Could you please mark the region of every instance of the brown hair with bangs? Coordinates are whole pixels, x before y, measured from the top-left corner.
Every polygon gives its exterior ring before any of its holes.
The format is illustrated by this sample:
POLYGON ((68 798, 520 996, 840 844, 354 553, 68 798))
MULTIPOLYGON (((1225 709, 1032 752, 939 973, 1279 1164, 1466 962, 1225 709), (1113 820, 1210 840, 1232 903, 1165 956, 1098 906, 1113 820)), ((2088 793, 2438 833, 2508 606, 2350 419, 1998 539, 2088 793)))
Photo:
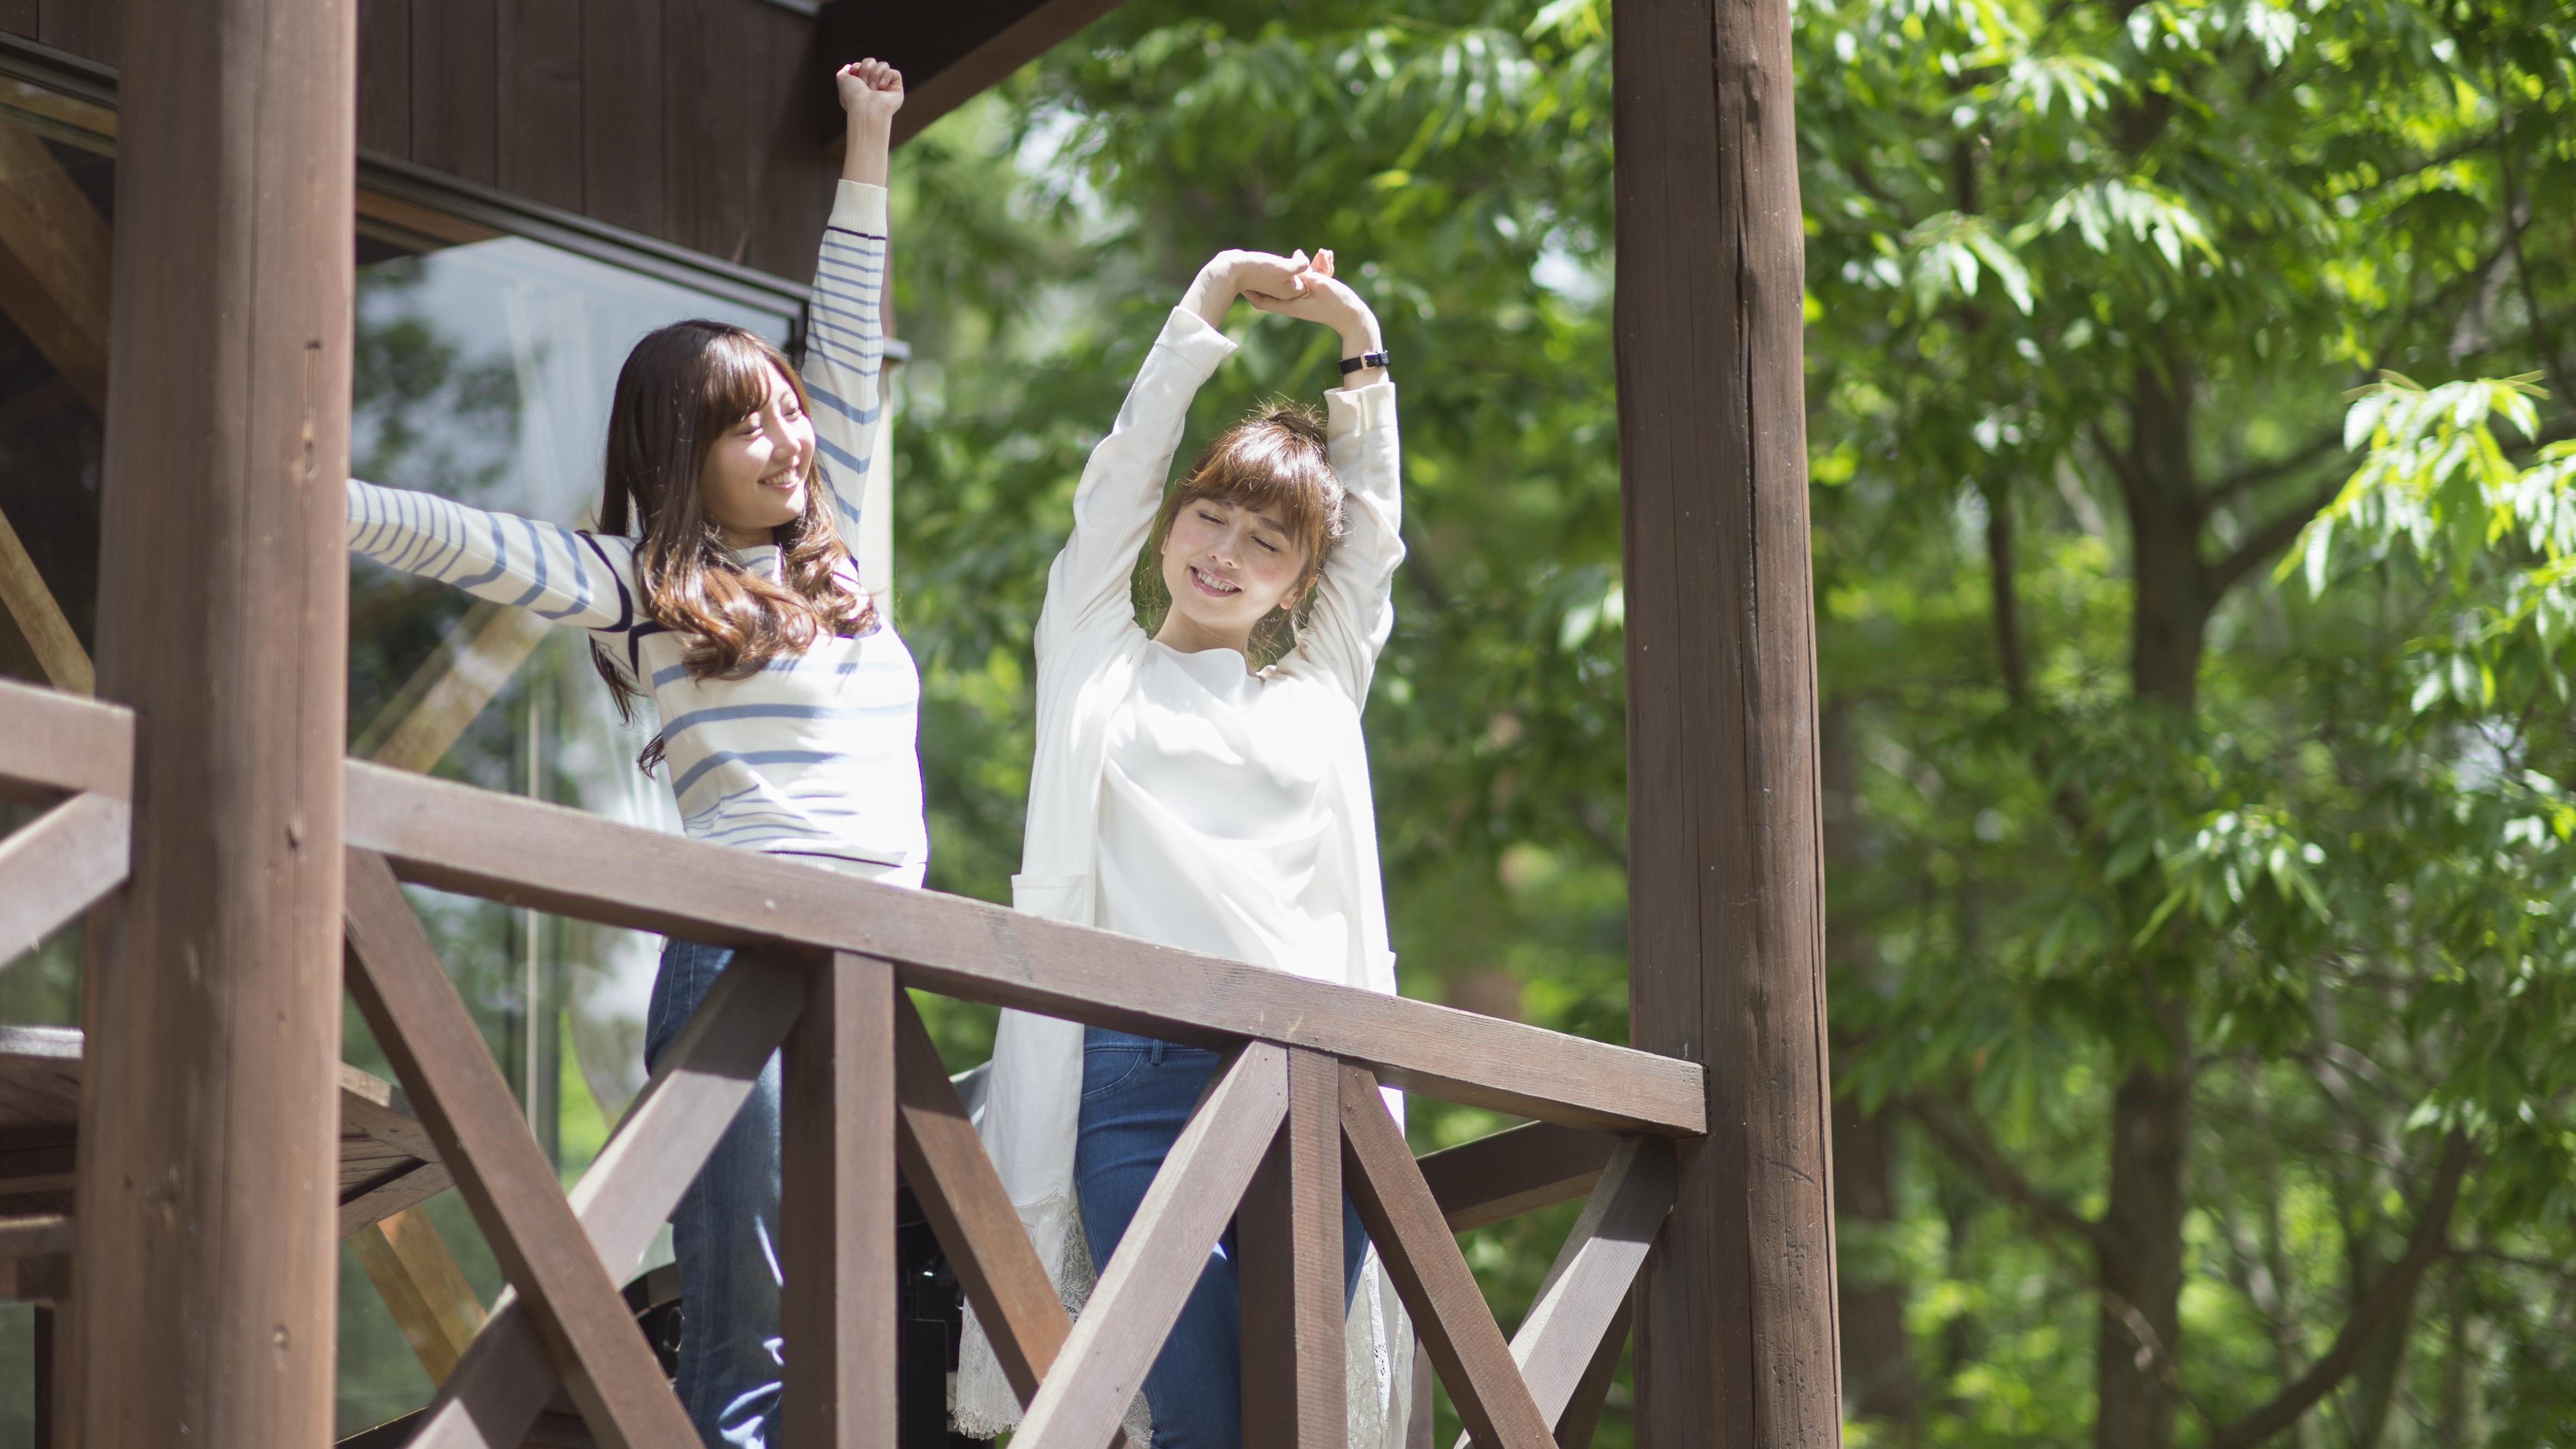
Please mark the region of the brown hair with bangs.
MULTIPOLYGON (((848 637, 874 626, 874 604, 837 576, 849 553, 832 525, 817 451, 808 469, 805 511, 775 533, 781 565, 777 583, 751 574, 735 557, 705 507, 699 481, 716 440, 766 402, 772 373, 785 378, 802 410, 811 411, 802 379, 779 351, 756 333, 723 323, 692 319, 658 329, 637 343, 622 368, 613 391, 598 528, 604 534, 634 537, 643 613, 691 640, 682 661, 693 678, 745 679, 777 657, 807 649, 826 632, 848 637)), ((593 644, 594 661, 609 683, 623 718, 641 691, 593 644)), ((638 762, 648 768, 660 749, 658 739, 638 762)))
POLYGON ((1159 567, 1165 542, 1180 508, 1204 498, 1248 509, 1282 523, 1303 558, 1300 574, 1285 603, 1253 629, 1250 654, 1263 663, 1274 661, 1293 646, 1296 625, 1307 609, 1332 547, 1345 534, 1345 489, 1330 463, 1325 419, 1309 406, 1276 400, 1261 407, 1211 441, 1167 497, 1139 563, 1140 617, 1150 635, 1157 630, 1172 604, 1159 567))

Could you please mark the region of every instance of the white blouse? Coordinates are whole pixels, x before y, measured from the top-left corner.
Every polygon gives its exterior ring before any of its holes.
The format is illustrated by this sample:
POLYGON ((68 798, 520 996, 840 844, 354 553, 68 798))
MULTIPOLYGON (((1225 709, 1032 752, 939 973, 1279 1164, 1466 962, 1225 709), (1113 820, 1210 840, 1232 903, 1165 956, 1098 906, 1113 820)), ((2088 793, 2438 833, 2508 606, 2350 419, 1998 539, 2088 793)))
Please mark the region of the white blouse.
POLYGON ((1098 913, 1103 927, 1131 936, 1338 983, 1360 951, 1352 863, 1336 847, 1324 789, 1337 761, 1319 748, 1316 709, 1334 705, 1291 675, 1249 673, 1242 653, 1220 649, 1188 654, 1154 642, 1147 652, 1132 695, 1108 722, 1099 820, 1098 913))

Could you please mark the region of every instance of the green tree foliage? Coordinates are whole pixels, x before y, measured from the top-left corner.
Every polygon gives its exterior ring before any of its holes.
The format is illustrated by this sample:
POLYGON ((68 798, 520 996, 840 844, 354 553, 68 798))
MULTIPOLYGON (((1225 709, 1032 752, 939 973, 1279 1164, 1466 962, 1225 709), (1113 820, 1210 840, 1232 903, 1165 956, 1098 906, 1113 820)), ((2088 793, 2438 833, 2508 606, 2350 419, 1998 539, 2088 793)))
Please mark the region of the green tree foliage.
MULTIPOLYGON (((1809 271, 1809 367, 1847 1296, 1854 1440, 1952 1444, 2531 1444, 2576 1435, 2570 1161, 2569 749, 2569 327, 2576 324, 2576 18, 2548 1, 1801 0, 1795 36, 1809 271)), ((940 885, 998 898, 1014 861, 1028 742, 1028 634, 1080 463, 1184 278, 1218 246, 1333 247, 1382 310, 1405 403, 1409 545, 1397 636, 1367 716, 1405 989, 1614 1039, 1625 1035, 1623 665, 1612 361, 1609 6, 1597 0, 1438 0, 1411 6, 1132 3, 898 155, 897 307, 916 350, 900 438, 901 620, 929 665, 924 729, 940 885)), ((1265 395, 1329 385, 1326 339, 1245 315, 1245 354, 1201 399, 1193 443, 1265 395)), ((1478 1235, 1470 1253, 1507 1314, 1534 1288, 1562 1216, 1478 1235)), ((1488 1128, 1481 1113, 1424 1111, 1424 1146, 1488 1128)), ((949 1013, 946 1040, 971 1050, 978 1024, 949 1013)))

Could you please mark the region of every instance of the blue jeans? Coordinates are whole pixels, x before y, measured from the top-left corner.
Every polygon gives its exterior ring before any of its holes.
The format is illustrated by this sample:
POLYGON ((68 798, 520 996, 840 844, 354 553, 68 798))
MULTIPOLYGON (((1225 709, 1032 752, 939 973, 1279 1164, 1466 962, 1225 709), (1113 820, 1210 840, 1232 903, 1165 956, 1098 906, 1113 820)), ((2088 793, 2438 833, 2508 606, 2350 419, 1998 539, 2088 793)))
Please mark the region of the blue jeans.
MULTIPOLYGON (((1221 1058, 1214 1052, 1092 1026, 1086 1030, 1076 1167, 1078 1205, 1095 1264, 1104 1269, 1221 1058)), ((1227 1227, 1143 1384, 1153 1415, 1153 1449, 1235 1449, 1241 1442, 1240 1323, 1234 1228, 1227 1227)), ((1343 1230, 1346 1311, 1369 1240, 1346 1195, 1343 1230)))
MULTIPOLYGON (((684 1307, 677 1387, 683 1406, 707 1449, 778 1449, 781 1384, 779 1270, 781 1067, 774 1053, 738 1114, 671 1216, 684 1307)), ((670 1045, 732 957, 732 948, 675 940, 666 942, 648 1013, 645 1055, 648 1069, 670 1045)))

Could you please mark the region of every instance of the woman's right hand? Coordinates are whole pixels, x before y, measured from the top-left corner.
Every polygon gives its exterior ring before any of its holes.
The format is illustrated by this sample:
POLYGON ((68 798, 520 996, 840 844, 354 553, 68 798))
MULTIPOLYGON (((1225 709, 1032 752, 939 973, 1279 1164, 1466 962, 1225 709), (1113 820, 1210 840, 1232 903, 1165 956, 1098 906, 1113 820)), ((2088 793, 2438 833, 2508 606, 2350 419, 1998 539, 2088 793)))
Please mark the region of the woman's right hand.
POLYGON ((1303 251, 1287 256, 1241 250, 1227 250, 1208 261, 1185 294, 1182 305, 1198 313, 1212 326, 1222 327, 1226 315, 1236 297, 1249 294, 1283 301, 1303 295, 1306 287, 1309 262, 1303 251))

